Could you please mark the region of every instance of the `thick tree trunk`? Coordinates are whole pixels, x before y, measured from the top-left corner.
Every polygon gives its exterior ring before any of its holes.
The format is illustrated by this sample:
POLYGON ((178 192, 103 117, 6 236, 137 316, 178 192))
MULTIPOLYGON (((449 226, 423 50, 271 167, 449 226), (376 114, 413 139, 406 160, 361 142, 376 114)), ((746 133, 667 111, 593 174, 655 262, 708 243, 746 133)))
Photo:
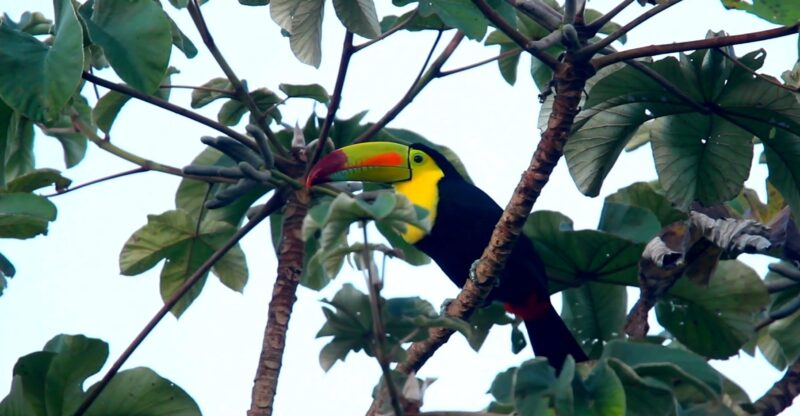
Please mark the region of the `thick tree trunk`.
POLYGON ((272 414, 289 321, 296 298, 296 290, 301 277, 304 251, 304 243, 301 236, 302 223, 307 211, 310 200, 308 189, 298 189, 288 198, 284 213, 282 239, 278 256, 277 276, 273 289, 272 299, 269 304, 268 320, 264 335, 262 348, 252 393, 251 409, 246 414, 250 416, 268 416, 272 414))

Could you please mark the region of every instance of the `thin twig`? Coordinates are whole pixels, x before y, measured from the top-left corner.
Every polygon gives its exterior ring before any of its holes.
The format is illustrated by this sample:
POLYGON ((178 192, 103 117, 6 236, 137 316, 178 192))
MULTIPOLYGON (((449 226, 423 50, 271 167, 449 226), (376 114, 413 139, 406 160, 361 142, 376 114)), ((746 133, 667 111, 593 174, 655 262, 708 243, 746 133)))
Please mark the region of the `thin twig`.
POLYGON ((649 19, 675 5, 683 0, 670 0, 654 7, 643 13, 630 22, 623 26, 619 29, 600 40, 581 49, 576 52, 576 56, 586 59, 591 57, 601 50, 649 19))
POLYGON ((164 84, 159 86, 159 88, 164 89, 189 89, 203 91, 218 93, 227 96, 234 96, 236 91, 200 86, 181 85, 169 84, 164 84))
POLYGON ((391 405, 396 416, 402 416, 403 412, 398 393, 397 387, 394 383, 385 350, 386 338, 386 333, 382 318, 380 290, 381 282, 379 277, 375 275, 374 266, 368 240, 367 227, 366 223, 362 222, 364 246, 362 254, 370 300, 375 348, 375 354, 381 368, 385 385, 390 397, 391 405))
POLYGON ((102 149, 120 158, 130 162, 148 170, 157 171, 173 175, 197 180, 205 182, 236 183, 236 179, 220 177, 187 175, 181 169, 146 159, 122 149, 111 143, 111 141, 102 139, 89 127, 84 124, 77 116, 73 116, 72 121, 73 125, 77 131, 86 136, 89 140, 102 149))
POLYGON ((617 62, 639 58, 700 49, 718 48, 726 46, 742 44, 766 40, 792 35, 797 33, 800 28, 800 23, 756 32, 752 32, 738 35, 715 37, 699 40, 666 44, 653 45, 621 51, 593 59, 592 62, 596 69, 599 69, 617 62))
POLYGON ((668 80, 656 71, 642 63, 634 60, 626 60, 624 63, 639 71, 650 78, 655 81, 667 91, 672 94, 699 113, 704 114, 708 114, 711 110, 693 99, 680 88, 668 80))
POLYGON ((417 10, 413 10, 406 18, 399 22, 376 38, 367 41, 361 44, 352 46, 352 53, 355 53, 378 42, 383 40, 395 33, 407 27, 410 22, 415 18, 417 14, 417 10))
POLYGON ((234 139, 256 151, 258 151, 256 143, 248 137, 218 122, 187 109, 150 95, 145 94, 126 85, 115 83, 96 76, 87 72, 83 72, 82 78, 90 82, 121 93, 148 103, 172 112, 195 121, 220 132, 234 139))
POLYGON ((800 87, 792 87, 788 85, 782 83, 778 81, 773 78, 760 73, 754 70, 742 62, 736 57, 726 52, 721 48, 715 50, 724 55, 736 65, 755 76, 771 84, 783 89, 793 92, 800 92, 800 87))
POLYGON ((755 331, 758 331, 767 326, 768 326, 776 321, 787 317, 800 310, 800 295, 787 303, 782 307, 775 311, 770 312, 766 318, 756 324, 755 331))
POLYGON ((523 49, 541 61, 551 69, 555 69, 559 63, 557 59, 537 47, 533 40, 529 39, 523 34, 516 29, 508 22, 493 8, 484 0, 471 0, 491 23, 523 49))
POLYGON ((458 73, 478 67, 499 60, 521 53, 522 49, 520 48, 514 48, 490 58, 468 65, 450 70, 443 70, 439 72, 438 77, 441 78, 458 73))
POLYGON ((352 142, 359 143, 368 140, 387 125, 404 109, 408 106, 427 84, 437 77, 441 68, 453 53, 464 37, 464 32, 458 31, 445 48, 433 62, 425 73, 415 81, 403 97, 379 120, 352 142))
POLYGON ((249 93, 244 84, 235 73, 232 68, 227 62, 215 42, 209 30, 200 8, 196 0, 190 0, 187 5, 187 9, 204 43, 234 88, 238 100, 245 104, 251 113, 257 121, 278 154, 282 157, 288 157, 288 152, 280 143, 269 127, 265 122, 268 112, 262 112, 253 98, 249 93))
POLYGON ((140 167, 126 171, 117 173, 90 181, 76 186, 67 188, 48 195, 44 195, 44 197, 53 197, 63 195, 77 190, 86 187, 104 182, 110 180, 114 179, 139 173, 146 172, 150 171, 150 169, 140 166, 140 167))
POLYGON ((268 201, 261 210, 245 224, 223 245, 217 250, 188 278, 184 282, 151 319, 106 373, 101 381, 96 384, 87 394, 73 416, 80 416, 84 414, 105 388, 127 360, 157 325, 196 283, 234 246, 257 225, 283 204, 277 194, 268 201))
POLYGON ((611 10, 597 19, 588 24, 586 27, 590 35, 594 35, 599 32, 600 29, 608 23, 622 11, 636 0, 624 0, 616 6, 611 10))
POLYGON ((317 148, 308 164, 308 168, 314 165, 319 160, 323 153, 330 129, 335 119, 335 116, 340 104, 343 87, 351 58, 354 52, 353 45, 353 32, 346 31, 343 43, 340 61, 336 79, 332 96, 327 109, 327 113, 320 130, 320 134, 318 140, 317 148))

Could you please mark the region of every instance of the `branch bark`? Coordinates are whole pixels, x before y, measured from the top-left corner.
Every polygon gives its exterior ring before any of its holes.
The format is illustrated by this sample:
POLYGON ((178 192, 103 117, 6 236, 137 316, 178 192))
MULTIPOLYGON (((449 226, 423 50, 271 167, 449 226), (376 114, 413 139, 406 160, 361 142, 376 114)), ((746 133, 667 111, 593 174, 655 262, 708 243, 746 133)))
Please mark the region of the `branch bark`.
MULTIPOLYGON (((577 113, 582 93, 586 80, 594 74, 593 68, 585 62, 573 62, 568 55, 566 60, 556 68, 555 75, 556 93, 553 111, 550 116, 547 129, 543 134, 528 168, 524 173, 491 237, 490 241, 481 258, 476 270, 477 277, 474 281, 469 279, 455 300, 447 307, 447 314, 466 319, 481 304, 495 285, 495 281, 501 273, 516 240, 535 202, 546 184, 553 169, 563 154, 563 149, 577 113)), ((418 371, 437 349, 447 341, 454 331, 442 328, 434 328, 429 339, 413 344, 409 349, 406 361, 398 365, 397 369, 402 372, 418 371)))
POLYGON ((252 391, 251 406, 247 413, 248 416, 267 416, 272 415, 278 380, 281 368, 288 324, 296 298, 296 291, 299 284, 303 266, 304 246, 300 230, 310 202, 310 195, 308 189, 302 188, 293 191, 289 196, 285 207, 282 234, 282 242, 279 249, 277 274, 269 307, 267 325, 265 330, 259 362, 252 391))
POLYGON ((787 370, 783 377, 778 381, 760 398, 754 404, 756 410, 763 416, 772 416, 777 415, 790 406, 797 395, 800 394, 800 360, 793 363, 787 370))
POLYGON ((606 56, 596 58, 592 60, 593 65, 598 69, 621 61, 672 53, 701 49, 716 48, 760 41, 796 34, 800 28, 800 23, 767 30, 736 35, 709 38, 700 40, 667 44, 653 45, 613 53, 606 56))

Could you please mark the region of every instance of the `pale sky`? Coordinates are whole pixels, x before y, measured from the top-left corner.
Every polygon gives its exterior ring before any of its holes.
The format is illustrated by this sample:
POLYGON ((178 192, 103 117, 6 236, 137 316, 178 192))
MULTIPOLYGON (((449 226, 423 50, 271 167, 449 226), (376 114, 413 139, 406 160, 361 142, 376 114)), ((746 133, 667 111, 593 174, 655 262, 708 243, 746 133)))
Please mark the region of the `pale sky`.
MULTIPOLYGON (((56 334, 84 334, 110 343, 109 367, 162 304, 158 289, 159 267, 136 277, 119 276, 118 255, 127 238, 146 222, 146 215, 173 209, 178 178, 158 173, 146 173, 101 184, 52 199, 60 211, 47 236, 24 241, 1 240, 0 249, 16 266, 17 273, 0 299, 0 395, 7 395, 16 358, 38 350, 56 334)), ((202 294, 178 321, 169 315, 134 354, 125 367, 147 366, 186 389, 207 416, 243 414, 249 403, 276 266, 266 221, 243 240, 251 276, 243 295, 230 291, 211 277, 202 294)), ((527 74, 525 57, 514 88, 504 83, 495 64, 434 81, 390 126, 410 129, 455 150, 465 163, 474 181, 502 205, 506 204, 537 143, 538 92, 527 74)), ((275 415, 364 414, 371 401, 370 394, 381 373, 376 361, 359 352, 324 374, 318 363, 319 350, 329 340, 313 338, 323 322, 319 299, 330 298, 346 282, 366 291, 361 274, 346 265, 339 277, 320 293, 300 288, 290 328, 276 403, 275 415)), ((323 61, 319 70, 297 62, 265 7, 249 8, 232 1, 215 0, 202 7, 212 33, 231 66, 253 89, 264 86, 276 91, 279 83, 320 83, 332 92, 344 30, 328 3, 323 35, 323 61)), ((424 410, 480 410, 490 402, 486 391, 496 374, 533 356, 528 348, 516 356, 510 352, 508 327, 493 330, 480 353, 474 353, 458 334, 425 366, 420 376, 439 378, 427 392, 424 410)), ((376 120, 401 97, 418 72, 436 33, 400 33, 355 55, 351 63, 339 115, 346 117, 367 109, 370 122, 376 120)), ((198 138, 217 132, 144 103, 130 101, 111 130, 113 143, 127 150, 172 166, 186 166, 203 147, 198 138)), ((708 29, 741 33, 773 27, 743 12, 724 12, 717 0, 686 0, 629 34, 629 47, 703 38, 708 29)), ((623 155, 604 184, 601 196, 593 199, 580 195, 561 161, 534 209, 559 210, 574 219, 576 228, 595 228, 604 196, 632 182, 657 178, 648 145, 632 153, 623 155)), ((385 296, 421 296, 438 307, 443 299, 457 295, 457 290, 435 265, 414 268, 393 260, 387 269, 385 296)), ((172 79, 175 84, 199 85, 222 74, 200 42, 186 11, 178 12, 164 2, 165 8, 201 50, 193 61, 174 50, 171 64, 183 71, 172 79)), ((755 400, 782 375, 761 359, 745 356, 713 364, 745 389, 755 400)), ((63 173, 77 184, 134 167, 90 145, 85 162, 63 173)), ((737 55, 763 46, 768 52, 764 72, 778 76, 797 60, 797 38, 736 47, 737 55)), ((498 50, 465 40, 445 68, 454 68, 490 57, 498 50)), ((36 154, 39 167, 63 168, 61 151, 55 139, 37 134, 36 154)), ((0 0, 0 9, 16 20, 23 10, 37 10, 52 18, 52 2, 41 0, 0 0)), ((311 100, 295 100, 282 110, 285 122, 304 122, 313 108, 311 100)), ((766 166, 756 164, 747 185, 763 193, 766 166)), ((189 107, 189 91, 174 91, 170 101, 189 107)), ((624 23, 643 10, 634 4, 615 21, 624 23)), ((588 6, 605 12, 617 1, 593 0, 588 6)), ((380 17, 394 12, 388 1, 377 2, 380 17)), ((768 261, 746 258, 762 275, 768 261)), ((201 111, 214 118, 221 101, 201 111)), ((444 33, 440 50, 455 32, 444 33)), ((109 70, 97 75, 116 80, 109 70)), ((789 410, 785 414, 800 414, 800 410, 789 410)))

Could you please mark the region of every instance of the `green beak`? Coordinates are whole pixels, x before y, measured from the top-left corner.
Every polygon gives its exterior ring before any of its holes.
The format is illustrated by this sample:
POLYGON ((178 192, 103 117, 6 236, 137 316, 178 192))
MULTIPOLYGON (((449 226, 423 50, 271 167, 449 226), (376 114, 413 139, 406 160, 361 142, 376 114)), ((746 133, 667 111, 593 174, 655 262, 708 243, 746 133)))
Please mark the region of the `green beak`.
POLYGON ((383 183, 390 183, 408 180, 411 178, 411 171, 408 160, 409 146, 388 142, 367 142, 343 147, 330 153, 321 159, 310 171, 306 181, 308 187, 319 183, 347 181, 359 181, 383 183))

